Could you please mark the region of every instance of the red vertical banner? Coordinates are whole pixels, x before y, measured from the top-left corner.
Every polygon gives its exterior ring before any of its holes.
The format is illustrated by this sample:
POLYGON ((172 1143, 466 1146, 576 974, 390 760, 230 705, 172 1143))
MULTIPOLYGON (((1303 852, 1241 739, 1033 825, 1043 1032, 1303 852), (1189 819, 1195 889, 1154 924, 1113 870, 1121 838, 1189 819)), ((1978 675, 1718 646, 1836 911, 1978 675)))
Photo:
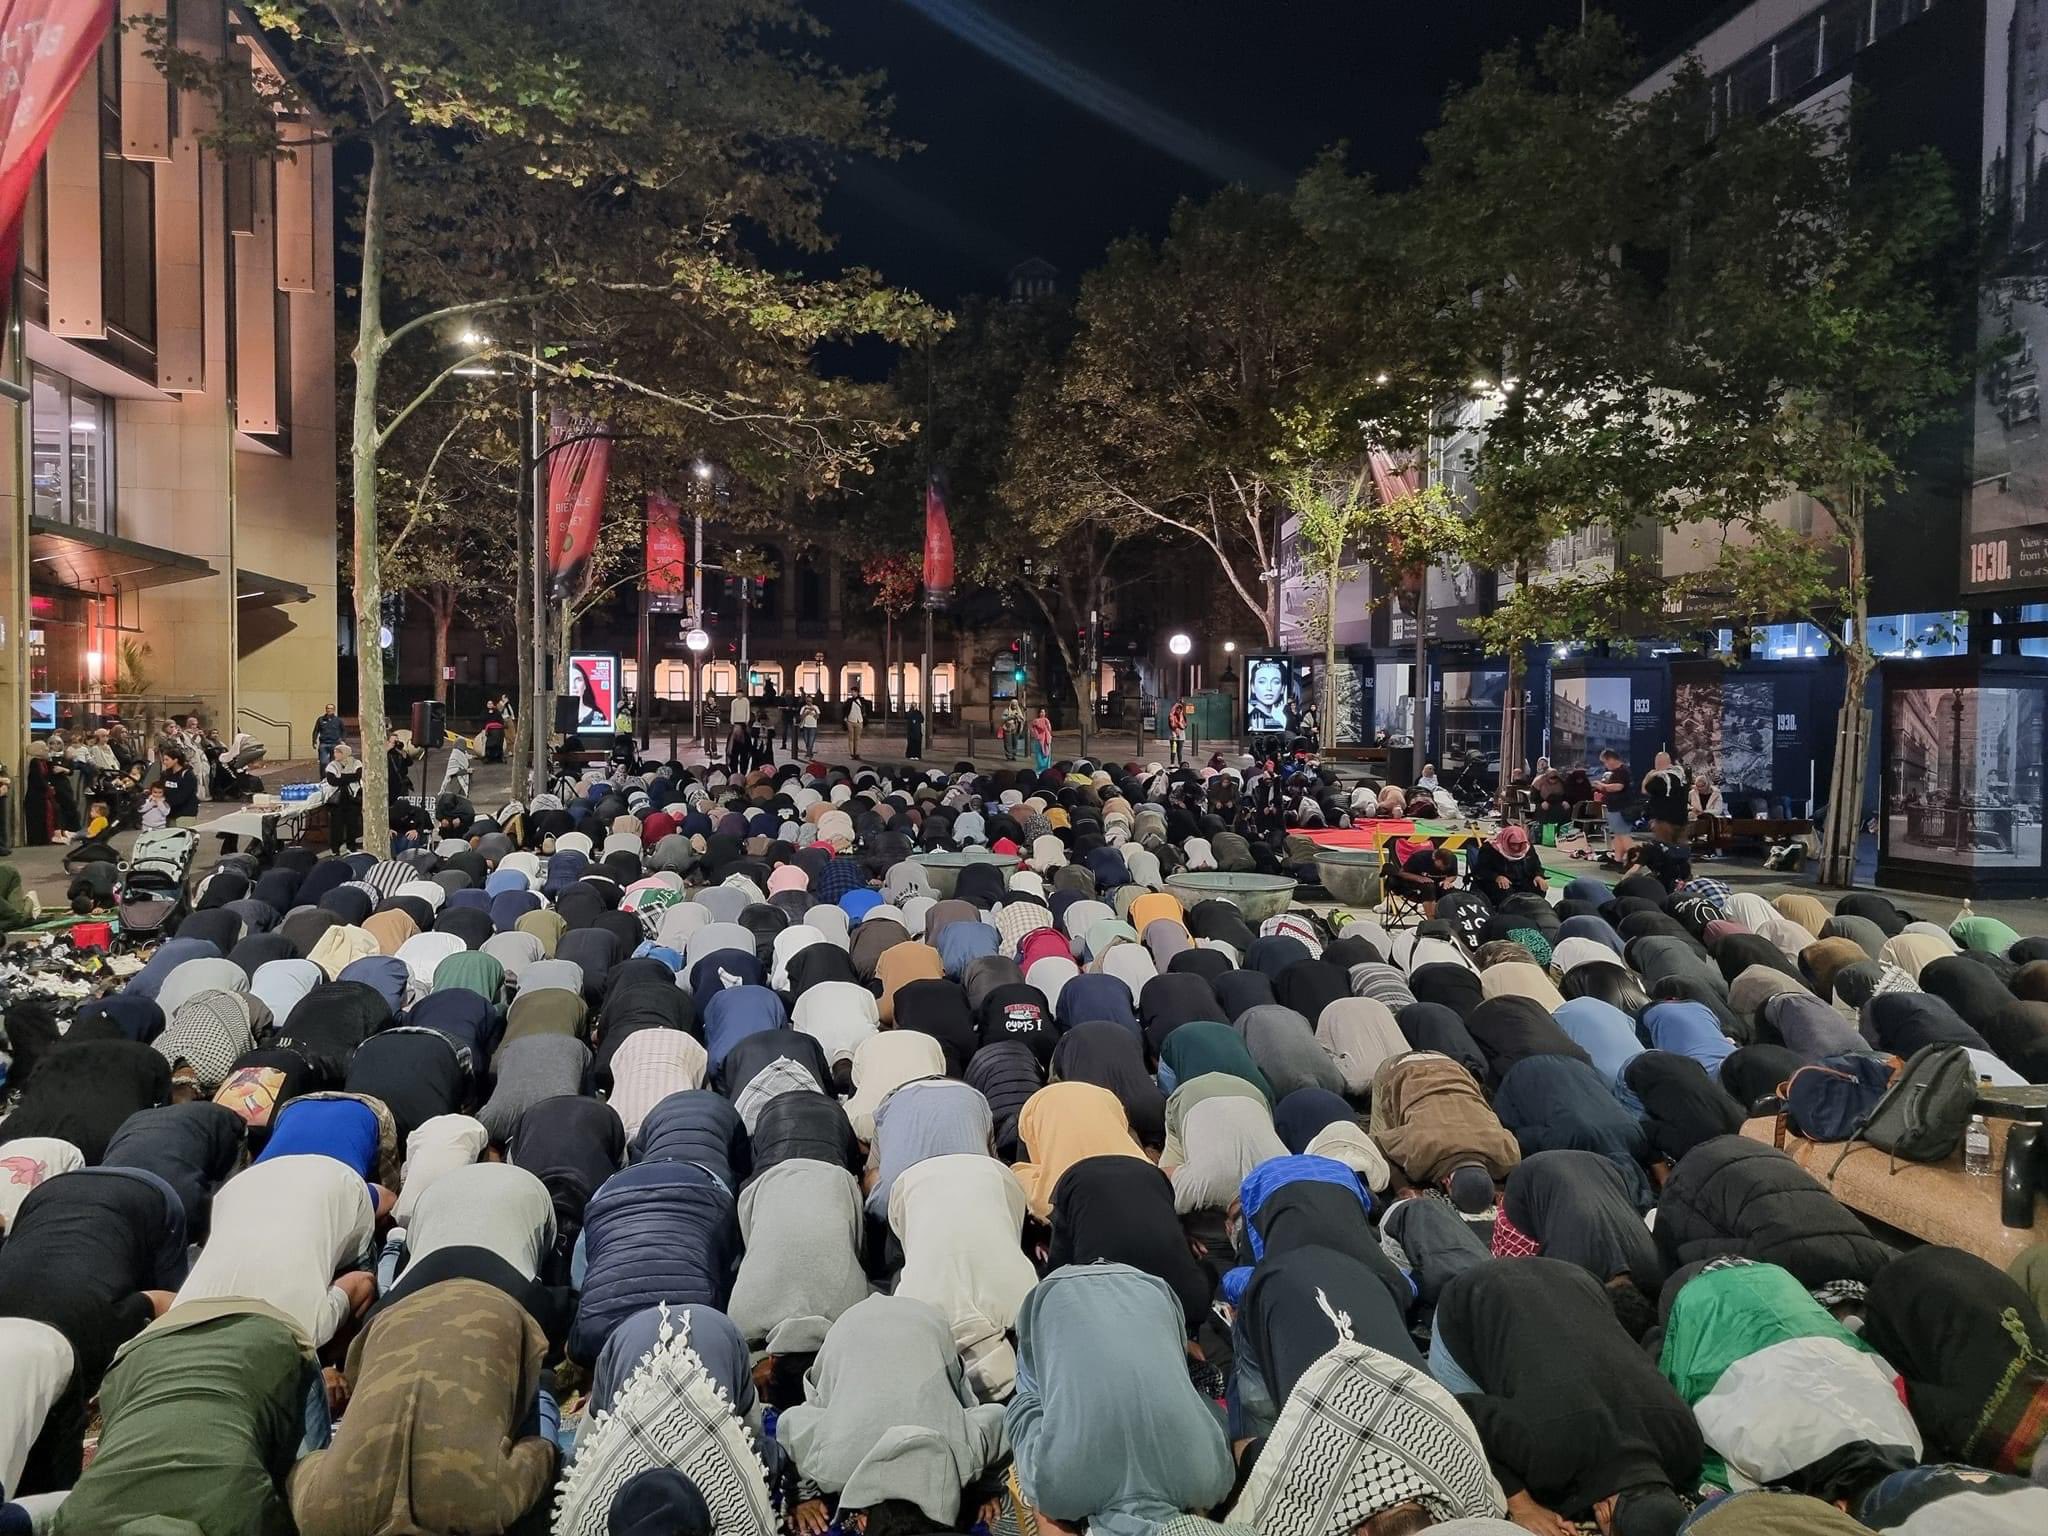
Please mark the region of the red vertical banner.
POLYGON ((923 579, 925 587, 925 607, 942 608, 949 604, 955 573, 955 554, 949 516, 947 485, 942 471, 934 469, 928 479, 925 501, 925 530, 923 552, 923 579))
POLYGON ((0 0, 0 321, 4 319, 20 248, 23 209, 49 140, 68 101, 92 63, 114 17, 114 0, 0 0))
POLYGON ((588 580, 590 559, 601 527, 611 447, 604 423, 557 408, 551 411, 548 450, 547 564, 551 592, 556 601, 579 595, 588 580))
POLYGON ((663 492, 654 490, 647 497, 645 540, 645 590, 653 598, 672 598, 680 596, 686 589, 688 546, 681 529, 679 505, 663 492))

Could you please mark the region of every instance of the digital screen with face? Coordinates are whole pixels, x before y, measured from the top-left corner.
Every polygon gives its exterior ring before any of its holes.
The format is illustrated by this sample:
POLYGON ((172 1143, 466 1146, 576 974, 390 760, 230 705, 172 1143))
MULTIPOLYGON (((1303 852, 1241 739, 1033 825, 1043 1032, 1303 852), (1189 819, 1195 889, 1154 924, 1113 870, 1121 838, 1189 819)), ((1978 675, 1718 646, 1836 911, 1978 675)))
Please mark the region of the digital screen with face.
POLYGON ((1248 661, 1245 728, 1247 734, 1254 735, 1285 732, 1289 728, 1288 715, 1289 706, 1296 698, 1297 683, 1292 663, 1286 656, 1252 656, 1248 661))

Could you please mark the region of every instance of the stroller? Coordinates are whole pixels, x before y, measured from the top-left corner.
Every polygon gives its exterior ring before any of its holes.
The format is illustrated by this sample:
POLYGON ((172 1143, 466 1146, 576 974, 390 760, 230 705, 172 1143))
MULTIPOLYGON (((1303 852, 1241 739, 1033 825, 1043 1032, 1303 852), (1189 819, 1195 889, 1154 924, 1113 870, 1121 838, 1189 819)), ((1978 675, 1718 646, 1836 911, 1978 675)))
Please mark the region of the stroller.
POLYGON ((188 898, 187 884, 198 846, 197 834, 192 828, 166 827, 141 832, 123 869, 120 914, 123 932, 134 939, 152 940, 161 936, 185 915, 188 898))
POLYGON ((246 801, 264 792, 263 780, 249 770, 265 756, 266 746, 246 733, 237 733, 232 746, 225 747, 209 737, 203 748, 209 762, 208 796, 215 801, 246 801))

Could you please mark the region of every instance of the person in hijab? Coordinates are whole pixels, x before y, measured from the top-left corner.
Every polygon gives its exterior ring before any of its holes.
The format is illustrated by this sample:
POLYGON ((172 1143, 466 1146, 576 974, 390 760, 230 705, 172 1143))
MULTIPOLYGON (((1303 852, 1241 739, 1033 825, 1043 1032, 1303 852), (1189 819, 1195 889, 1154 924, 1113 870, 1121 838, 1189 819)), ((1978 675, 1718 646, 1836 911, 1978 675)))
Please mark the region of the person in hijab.
POLYGON ((1123 1105, 1134 1135, 1145 1147, 1160 1148, 1165 1144, 1165 1098, 1152 1075, 1146 1071, 1139 1039, 1123 1026, 1101 1020, 1076 1026, 1060 1037, 1052 1056, 1052 1074, 1055 1081, 1091 1083, 1110 1090, 1123 1105))
POLYGON ((886 1219, 890 1210, 890 1194, 897 1177, 924 1159, 955 1154, 988 1155, 992 1149, 993 1125, 989 1105, 979 1092, 966 1084, 943 1078, 907 1083, 890 1094, 876 1109, 872 1167, 867 1183, 866 1208, 874 1219, 886 1219))
POLYGON ((1687 1511, 1675 1490, 1695 1485, 1705 1450, 1695 1415, 1619 1322, 1603 1285, 1579 1266, 1539 1257, 1485 1262, 1468 1270, 1447 1285, 1436 1309, 1431 1372, 1457 1395, 1476 1428, 1507 1498, 1508 1517, 1529 1530, 1564 1532, 1563 1521, 1597 1520, 1614 1536, 1674 1536, 1687 1511))
POLYGON ((1222 1428, 1186 1373, 1183 1314, 1171 1288, 1158 1278, 1119 1263, 1059 1268, 1030 1294, 1018 1319, 1018 1380, 1006 1417, 1019 1487, 1034 1509, 1046 1519, 1110 1536, 1144 1536, 1187 1512, 1207 1509, 1223 1501, 1234 1481, 1234 1467, 1222 1428))
POLYGON ((1508 1506, 1471 1421, 1453 1396, 1416 1366, 1353 1339, 1351 1322, 1341 1312, 1332 1320, 1339 1341, 1301 1372, 1232 1509, 1231 1520, 1245 1528, 1301 1536, 1377 1536, 1380 1532, 1515 1530, 1494 1521, 1508 1506))
POLYGON ((1548 880, 1540 858, 1534 850, 1526 828, 1512 824, 1503 827, 1483 844, 1472 850, 1470 887, 1494 907, 1499 907, 1506 898, 1518 892, 1545 895, 1548 889, 1548 880))
POLYGON ((1512 1228, 1532 1241, 1545 1256, 1576 1264, 1605 1285, 1632 1284, 1647 1296, 1655 1296, 1663 1281, 1663 1262, 1637 1208, 1632 1184, 1611 1159, 1593 1151, 1564 1149, 1533 1152, 1507 1176, 1501 1212, 1512 1228))
POLYGON ((861 1261, 865 1229, 859 1184, 843 1162, 800 1157, 778 1160, 759 1170, 740 1190, 738 1214, 743 1251, 727 1311, 749 1345, 762 1352, 756 1378, 765 1391, 780 1380, 774 1399, 780 1403, 800 1397, 799 1383, 834 1321, 871 1292, 861 1261))
POLYGON ((1712 1138, 1739 1132, 1747 1110, 1693 1059, 1659 1050, 1639 1053, 1622 1069, 1621 1086, 1641 1107, 1643 1126, 1653 1158, 1674 1164, 1694 1147, 1712 1138))
POLYGON ((1133 1137, 1120 1101, 1108 1090, 1086 1082, 1049 1083, 1027 1102, 1019 1118, 1019 1134, 1029 1160, 1014 1165, 1011 1172, 1024 1191, 1031 1216, 1048 1223, 1054 1214, 1054 1193, 1066 1171, 1084 1159, 1106 1156, 1145 1158, 1133 1137))
POLYGON ((127 1532, 204 1532, 208 1536, 271 1536, 294 1529, 282 1487, 306 1432, 307 1379, 315 1370, 306 1341, 293 1324, 259 1300, 225 1304, 206 1302, 176 1308, 124 1348, 100 1391, 101 1430, 93 1462, 58 1508, 50 1529, 57 1536, 99 1536, 127 1532))
POLYGON ((349 1352, 350 1407, 328 1448, 314 1451, 292 1467, 287 1494, 300 1536, 369 1536, 400 1522, 416 1530, 470 1530, 484 1536, 511 1531, 551 1486, 556 1446, 545 1434, 520 1434, 538 1402, 547 1339, 538 1322, 504 1292, 476 1280, 452 1279, 427 1288, 384 1311, 359 1334, 349 1352))
POLYGON ((887 1209, 888 1223, 903 1251, 903 1265, 892 1294, 928 1302, 947 1318, 971 1385, 985 1402, 1007 1397, 1014 1383, 1015 1359, 1008 1338, 1020 1307, 1036 1281, 1036 1272, 1019 1244, 1026 1211, 1023 1191, 1005 1167, 983 1152, 928 1157, 896 1178, 887 1209))
POLYGON ((1276 1099, 1272 1084, 1249 1052, 1242 1036, 1228 1024, 1200 1021, 1182 1025, 1169 1035, 1160 1053, 1160 1084, 1166 1089, 1200 1075, 1222 1071, 1239 1077, 1254 1086, 1269 1105, 1276 1099))
POLYGON ((793 1520, 798 1531, 813 1536, 826 1528, 825 1496, 835 1496, 840 1510, 896 1513, 908 1506, 940 1530, 955 1529, 963 1507, 980 1503, 984 1479, 1009 1448, 1001 1405, 977 1405, 945 1318, 927 1303, 908 1298, 873 1296, 848 1309, 832 1327, 804 1381, 804 1400, 781 1411, 774 1435, 799 1468, 801 1503, 793 1520))
POLYGON ((1862 1338, 1904 1377, 1907 1404, 1933 1455, 2040 1480, 2043 1439, 2048 1433, 2048 1326, 2031 1298, 2015 1280, 1971 1252, 1931 1244, 1900 1256, 1870 1280, 1862 1338))
POLYGON ((1048 1269, 1105 1262, 1125 1264, 1165 1281, 1180 1301, 1188 1334, 1192 1335, 1210 1315, 1212 1287, 1208 1274, 1197 1260, 1175 1212, 1170 1180, 1143 1160, 1120 1156, 1087 1157, 1069 1167, 1054 1192, 1051 1237, 1045 1260, 1048 1269))
POLYGON ((1228 1207, 1244 1177, 1266 1160, 1287 1155, 1273 1127, 1270 1109, 1258 1098, 1227 1094, 1207 1098, 1188 1109, 1183 1129, 1185 1161, 1167 1170, 1172 1180, 1176 1210, 1185 1215, 1201 1212, 1222 1212, 1228 1207))

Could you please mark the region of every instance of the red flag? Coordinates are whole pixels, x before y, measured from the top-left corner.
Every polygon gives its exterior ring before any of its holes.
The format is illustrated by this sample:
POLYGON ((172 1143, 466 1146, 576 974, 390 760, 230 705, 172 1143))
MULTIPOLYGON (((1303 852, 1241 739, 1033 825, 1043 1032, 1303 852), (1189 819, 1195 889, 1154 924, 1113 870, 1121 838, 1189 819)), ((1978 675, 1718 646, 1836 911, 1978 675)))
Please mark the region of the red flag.
POLYGON ((611 446, 603 423, 556 408, 550 414, 547 527, 548 545, 547 555, 552 594, 557 601, 579 594, 587 579, 588 565, 601 525, 611 446))
POLYGON ((49 140, 69 98, 92 63, 114 17, 114 0, 0 0, 0 322, 5 322, 7 301, 20 251, 22 212, 49 140))
POLYGON ((955 553, 948 512, 947 488, 943 472, 934 468, 928 480, 925 501, 925 530, 923 556, 923 578, 926 591, 925 606, 941 609, 949 603, 955 574, 955 553))
POLYGON ((663 492, 655 491, 648 494, 645 541, 645 589, 652 596, 673 598, 685 591, 688 559, 687 542, 680 528, 680 507, 663 492))

